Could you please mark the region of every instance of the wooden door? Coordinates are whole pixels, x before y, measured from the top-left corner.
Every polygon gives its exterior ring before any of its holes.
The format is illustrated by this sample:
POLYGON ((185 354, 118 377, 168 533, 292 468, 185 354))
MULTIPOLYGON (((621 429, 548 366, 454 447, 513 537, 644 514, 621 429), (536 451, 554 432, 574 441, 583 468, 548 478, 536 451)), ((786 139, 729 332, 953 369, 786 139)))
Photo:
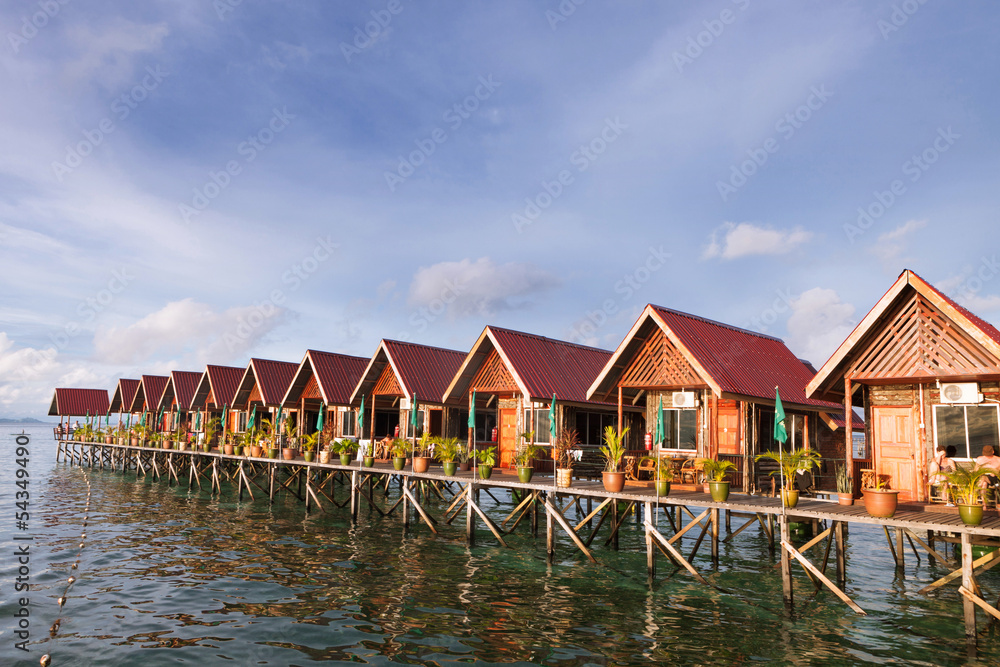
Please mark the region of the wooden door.
POLYGON ((512 467, 517 441, 517 408, 513 409, 501 409, 500 414, 499 445, 500 449, 499 466, 506 468, 512 467))
POLYGON ((917 482, 916 457, 916 441, 912 407, 892 407, 880 406, 873 408, 873 427, 875 470, 877 474, 889 476, 891 489, 899 491, 899 501, 912 501, 919 500, 920 492, 917 482))
POLYGON ((720 403, 717 413, 717 432, 718 454, 736 455, 741 454, 739 438, 739 408, 735 405, 724 405, 720 403))

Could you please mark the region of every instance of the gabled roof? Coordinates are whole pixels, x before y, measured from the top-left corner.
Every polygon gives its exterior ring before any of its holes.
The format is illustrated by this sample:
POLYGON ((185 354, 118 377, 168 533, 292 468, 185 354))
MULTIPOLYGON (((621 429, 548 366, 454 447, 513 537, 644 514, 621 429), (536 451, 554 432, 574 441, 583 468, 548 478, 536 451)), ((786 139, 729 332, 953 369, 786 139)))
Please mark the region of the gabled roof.
POLYGON ((440 403, 447 387, 465 358, 465 352, 399 341, 383 339, 374 353, 351 396, 351 404, 359 403, 362 396, 370 394, 386 366, 391 367, 405 398, 410 399, 416 395, 418 401, 440 403))
POLYGON ((805 388, 812 375, 810 369, 790 351, 780 339, 682 312, 650 304, 645 309, 589 389, 588 396, 593 399, 608 400, 616 390, 619 379, 649 336, 661 331, 701 381, 718 397, 760 399, 761 403, 773 402, 776 386, 780 391, 783 404, 830 410, 841 409, 837 404, 805 397, 805 388))
POLYGON ((246 369, 241 367, 220 366, 209 364, 200 378, 189 405, 189 409, 205 409, 210 393, 214 399, 216 407, 233 406, 236 392, 246 369))
POLYGON ((314 350, 307 350, 282 401, 284 406, 293 406, 297 404, 311 379, 315 378, 324 405, 350 406, 352 394, 370 360, 366 358, 314 350))
POLYGON ((172 371, 158 402, 158 407, 163 408, 170 407, 175 397, 178 407, 182 410, 188 409, 203 373, 188 371, 172 371))
POLYGON ((56 388, 49 410, 48 415, 53 416, 77 416, 82 417, 108 414, 109 409, 109 401, 107 389, 67 388, 56 388))
POLYGON ((142 375, 139 386, 136 392, 131 406, 128 411, 133 413, 156 409, 166 384, 169 378, 165 376, 142 375))
POLYGON ((140 384, 140 380, 120 378, 112 398, 109 409, 113 412, 129 412, 136 393, 140 384))
POLYGON ((611 357, 610 351, 547 338, 542 336, 487 326, 479 337, 449 385, 443 397, 445 402, 461 401, 469 393, 471 383, 494 349, 500 356, 524 397, 534 400, 550 400, 554 393, 559 401, 588 402, 587 389, 611 357))
MULTIPOLYGON (((917 335, 901 344, 909 348, 910 356, 903 360, 912 362, 905 377, 938 379, 1000 375, 1000 330, 962 307, 907 268, 898 278, 821 368, 808 384, 807 394, 842 400, 844 378, 856 355, 870 348, 877 338, 899 313, 900 309, 916 296, 931 309, 935 309, 949 321, 944 326, 929 326, 917 321, 917 335), (966 346, 977 350, 961 349, 954 355, 955 365, 948 368, 941 366, 942 354, 952 354, 944 349, 945 341, 949 345, 966 346), (953 328, 957 336, 945 338, 953 328)), ((885 374, 869 373, 863 379, 872 381, 885 374)), ((909 320, 922 320, 929 314, 921 311, 909 320)), ((900 341, 888 341, 884 346, 901 345, 900 341)))
POLYGON ((270 407, 275 407, 279 406, 298 368, 296 363, 262 359, 251 359, 244 373, 234 397, 233 404, 239 406, 248 406, 254 387, 258 389, 263 405, 270 407))

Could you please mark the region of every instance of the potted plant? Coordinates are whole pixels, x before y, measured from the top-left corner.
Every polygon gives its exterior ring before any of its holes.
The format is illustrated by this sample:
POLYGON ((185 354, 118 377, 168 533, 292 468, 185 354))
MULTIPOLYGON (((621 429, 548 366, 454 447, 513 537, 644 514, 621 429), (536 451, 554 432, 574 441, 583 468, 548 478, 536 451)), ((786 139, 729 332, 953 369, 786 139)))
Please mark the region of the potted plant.
POLYGON ((570 488, 572 481, 572 467, 574 458, 573 453, 579 445, 578 431, 571 429, 562 430, 552 447, 552 455, 555 467, 556 483, 557 488, 570 488))
MULTIPOLYGON (((285 439, 290 442, 294 440, 295 434, 295 418, 290 412, 283 421, 283 431, 285 439)), ((315 451, 315 445, 314 443, 313 451, 315 451)), ((303 446, 303 451, 306 451, 303 446)))
POLYGON ((458 450, 458 469, 461 471, 469 471, 471 467, 470 459, 471 455, 469 448, 465 443, 461 443, 458 450))
POLYGON ((737 470, 735 464, 730 461, 705 458, 701 460, 704 474, 707 480, 708 478, 709 490, 713 501, 718 502, 725 502, 728 498, 730 491, 730 482, 725 479, 726 474, 731 470, 737 470))
POLYGON ((425 432, 418 443, 415 445, 412 463, 413 472, 420 473, 427 473, 431 459, 431 452, 434 447, 433 439, 425 432))
POLYGON ((533 475, 533 465, 534 459, 541 453, 542 448, 533 444, 534 436, 534 430, 520 434, 521 443, 516 452, 515 451, 514 462, 520 483, 529 483, 533 475))
POLYGON ((602 474, 603 485, 606 491, 617 493, 623 490, 625 483, 625 472, 619 470, 621 462, 626 450, 624 441, 629 429, 627 427, 619 434, 616 427, 610 425, 606 427, 604 436, 605 444, 600 451, 605 459, 605 468, 602 474))
POLYGON ((438 442, 435 448, 435 456, 441 462, 444 474, 447 476, 452 476, 456 473, 457 465, 455 461, 460 451, 460 443, 459 438, 451 437, 449 438, 441 438, 438 442))
POLYGON ((665 457, 651 457, 647 456, 642 458, 641 462, 651 462, 655 488, 657 496, 665 496, 669 495, 674 472, 671 461, 665 457))
POLYGON ((353 440, 344 439, 333 441, 332 446, 333 453, 339 454, 340 464, 344 466, 349 466, 357 449, 357 443, 353 440))
POLYGON ((821 457, 815 450, 800 449, 790 452, 770 451, 757 455, 754 460, 766 458, 779 462, 779 470, 771 472, 771 476, 784 475, 784 487, 781 491, 781 497, 785 507, 791 508, 796 506, 799 498, 799 491, 794 487, 798 471, 807 472, 819 465, 821 457))
POLYGON ((227 455, 234 455, 235 451, 235 443, 230 438, 226 437, 223 441, 223 453, 227 455))
MULTIPOLYGON (((318 440, 318 434, 313 434, 309 435, 303 435, 300 439, 300 445, 303 453, 303 457, 306 462, 312 462, 315 457, 315 452, 318 440)), ((286 419, 286 433, 288 422, 286 419)))
POLYGON ((492 470, 496 463, 496 447, 487 447, 477 452, 478 470, 478 474, 481 479, 490 479, 492 470))
POLYGON ((410 445, 406 440, 397 438, 392 441, 392 444, 390 450, 393 457, 392 463, 395 470, 402 470, 405 465, 405 462, 410 450, 410 445))
POLYGON ((359 450, 363 459, 362 464, 365 467, 374 467, 375 462, 375 458, 373 454, 371 442, 367 442, 361 445, 359 440, 359 450))
POLYGON ((878 518, 891 518, 895 513, 898 503, 898 491, 892 490, 889 484, 889 476, 876 474, 868 487, 862 489, 866 510, 870 516, 878 518))
POLYGON ((965 525, 976 526, 980 525, 983 517, 984 507, 981 503, 983 489, 981 485, 982 478, 988 475, 997 475, 999 471, 976 464, 970 468, 966 468, 960 465, 953 471, 941 472, 949 486, 951 497, 958 506, 961 519, 965 525))
POLYGON ((847 469, 846 465, 842 464, 838 464, 836 468, 836 480, 838 496, 838 504, 846 506, 853 505, 854 501, 853 492, 853 481, 847 469))

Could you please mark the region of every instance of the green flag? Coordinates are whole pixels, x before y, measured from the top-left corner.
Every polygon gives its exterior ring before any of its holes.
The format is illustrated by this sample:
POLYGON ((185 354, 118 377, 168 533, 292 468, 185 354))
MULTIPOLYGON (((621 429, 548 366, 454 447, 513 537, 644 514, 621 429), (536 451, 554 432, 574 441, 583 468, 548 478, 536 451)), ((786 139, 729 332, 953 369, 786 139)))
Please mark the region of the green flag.
POLYGON ((364 404, 364 396, 362 396, 362 400, 358 414, 358 436, 359 438, 363 436, 364 418, 365 409, 364 404))
POLYGON ((469 415, 467 425, 468 429, 469 428, 475 429, 475 414, 476 394, 476 390, 473 391, 472 400, 470 406, 469 415))
POLYGON ((776 386, 775 411, 773 438, 781 443, 785 443, 788 438, 785 422, 786 417, 778 389, 776 386))
POLYGON ((195 427, 195 431, 200 431, 200 425, 201 421, 200 417, 201 413, 200 411, 196 413, 195 427))
POLYGON ((410 420, 411 426, 413 430, 414 437, 416 437, 418 420, 417 413, 417 398, 415 393, 412 400, 411 409, 411 413, 410 420))
POLYGON ((665 439, 665 420, 663 406, 662 396, 660 396, 658 411, 658 416, 656 426, 656 431, 655 442, 660 446, 662 446, 665 439))
POLYGON ((556 395, 554 392, 550 406, 549 415, 550 424, 549 427, 551 442, 555 443, 557 430, 556 425, 557 421, 556 416, 556 395))
POLYGON ((140 424, 142 428, 145 428, 146 424, 146 411, 144 408, 142 415, 140 424))
POLYGON ((226 428, 228 411, 228 404, 225 404, 223 409, 221 421, 221 432, 225 432, 226 428))
POLYGON ((252 413, 249 419, 246 427, 248 431, 253 429, 255 423, 257 407, 254 405, 252 413))
POLYGON ((276 426, 280 426, 282 419, 283 406, 280 406, 279 407, 276 418, 276 426))
POLYGON ((317 419, 316 426, 317 431, 323 432, 324 425, 324 421, 325 405, 321 405, 319 411, 317 419))

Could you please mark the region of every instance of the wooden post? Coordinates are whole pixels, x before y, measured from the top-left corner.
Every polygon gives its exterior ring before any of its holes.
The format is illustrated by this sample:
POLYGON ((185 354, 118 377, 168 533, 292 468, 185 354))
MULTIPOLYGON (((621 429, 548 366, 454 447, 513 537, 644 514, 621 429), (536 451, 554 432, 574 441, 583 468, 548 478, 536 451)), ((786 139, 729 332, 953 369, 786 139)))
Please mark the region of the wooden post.
POLYGON ((901 570, 905 567, 905 546, 903 540, 903 531, 900 527, 895 529, 896 545, 896 552, 897 558, 896 567, 901 570))
POLYGON ((620 385, 617 392, 617 434, 620 438, 622 432, 623 426, 623 391, 620 385))
POLYGON ((470 480, 466 491, 467 497, 466 504, 467 518, 467 524, 466 528, 468 545, 473 546, 475 543, 475 517, 472 505, 472 498, 473 494, 472 483, 470 480))
POLYGON ((840 521, 836 521, 835 526, 836 562, 838 585, 843 588, 846 583, 846 563, 845 552, 844 529, 844 522, 840 521))
POLYGON ((359 506, 358 491, 358 471, 352 469, 351 474, 350 499, 351 519, 352 525, 356 523, 357 519, 359 506))
POLYGON ((774 514, 767 514, 767 521, 768 527, 767 532, 768 536, 769 552, 773 558, 775 548, 774 533, 774 514))
POLYGON ((546 538, 547 564, 552 565, 554 561, 554 520, 552 514, 553 509, 550 509, 547 502, 546 507, 546 524, 547 534, 546 538))
POLYGON ((713 508, 711 515, 711 521, 712 525, 711 530, 711 550, 713 565, 718 566, 719 548, 719 535, 720 531, 719 527, 720 521, 720 510, 717 508, 713 508))
POLYGON ((616 498, 612 503, 614 520, 613 525, 613 548, 617 551, 619 548, 619 502, 616 498))
MULTIPOLYGON (((961 532, 961 553, 962 587, 971 592, 977 590, 973 575, 974 572, 971 535, 966 532, 961 532)), ((977 642, 977 632, 975 610, 975 604, 966 596, 962 595, 965 625, 966 641, 968 646, 975 647, 977 642)))
POLYGON ((648 501, 644 503, 645 515, 645 534, 647 557, 647 572, 651 583, 655 576, 655 553, 653 539, 651 531, 652 529, 652 504, 648 501))
MULTIPOLYGON (((781 575, 784 601, 790 611, 793 604, 793 592, 791 568, 791 561, 788 552, 783 546, 780 553, 781 575)), ((783 542, 790 542, 790 538, 789 523, 786 516, 783 515, 778 518, 780 529, 780 540, 783 542)))
MULTIPOLYGON (((844 381, 844 389, 845 393, 844 404, 845 434, 845 463, 847 471, 853 471, 853 415, 851 390, 852 392, 851 382, 850 378, 845 376, 844 381)), ((856 486, 860 480, 854 480, 856 486)))

